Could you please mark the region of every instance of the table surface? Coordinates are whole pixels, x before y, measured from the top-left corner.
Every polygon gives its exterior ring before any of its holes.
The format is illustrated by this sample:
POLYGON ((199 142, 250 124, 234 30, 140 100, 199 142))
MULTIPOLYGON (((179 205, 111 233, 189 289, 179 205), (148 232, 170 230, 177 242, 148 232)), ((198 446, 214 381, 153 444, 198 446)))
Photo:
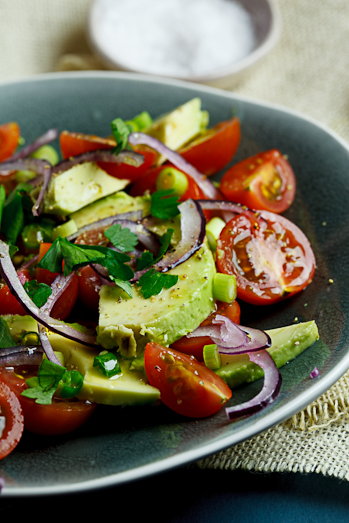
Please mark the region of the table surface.
POLYGON ((285 523, 315 523, 349 522, 349 487, 348 482, 316 474, 301 475, 297 473, 283 473, 261 474, 238 470, 233 471, 191 468, 179 468, 147 479, 116 487, 96 491, 76 494, 19 499, 15 498, 0 498, 0 521, 4 521, 18 512, 18 505, 27 514, 51 514, 55 506, 72 520, 89 515, 91 511, 91 505, 99 510, 99 521, 103 513, 123 514, 124 507, 128 508, 130 521, 141 521, 149 515, 153 521, 172 523, 179 522, 202 523, 214 521, 221 523, 236 521, 240 523, 277 523, 281 521, 285 523), (67 508, 63 510, 63 504, 67 504, 67 508))

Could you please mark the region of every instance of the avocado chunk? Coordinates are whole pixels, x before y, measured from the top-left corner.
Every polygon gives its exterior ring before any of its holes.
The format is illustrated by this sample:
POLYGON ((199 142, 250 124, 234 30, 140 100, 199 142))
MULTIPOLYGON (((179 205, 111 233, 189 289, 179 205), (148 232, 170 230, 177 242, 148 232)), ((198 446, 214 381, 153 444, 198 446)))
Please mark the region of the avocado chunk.
POLYGON ((123 189, 129 184, 129 180, 119 179, 109 175, 94 162, 86 162, 82 164, 76 165, 64 172, 52 178, 50 183, 44 205, 44 213, 66 216, 99 199, 123 189))
POLYGON ((143 351, 147 342, 157 342, 166 346, 197 328, 204 319, 214 310, 213 287, 213 281, 216 270, 214 260, 211 252, 206 243, 189 259, 168 272, 179 277, 176 285, 168 289, 163 289, 159 295, 146 299, 142 296, 139 285, 133 283, 133 298, 128 297, 119 287, 102 286, 100 293, 100 309, 97 341, 108 350, 116 348, 126 357, 133 357, 143 351))
MULTIPOLYGON (((208 124, 208 113, 201 110, 201 99, 196 97, 167 114, 155 120, 151 126, 147 128, 144 132, 158 139, 171 149, 177 150, 196 136, 206 128, 208 124)), ((162 158, 159 163, 161 163, 162 158)))
MULTIPOLYGON (((278 369, 295 358, 319 339, 318 328, 314 320, 302 323, 300 323, 265 331, 269 334, 273 344, 267 350, 273 359, 278 369)), ((257 365, 249 360, 248 354, 244 355, 229 356, 225 355, 221 356, 222 365, 219 369, 215 371, 228 385, 232 389, 244 383, 250 383, 264 376, 262 369, 257 365)))
POLYGON ((99 220, 118 214, 134 211, 142 210, 144 216, 149 214, 151 200, 150 196, 145 196, 133 197, 129 195, 121 190, 121 191, 112 194, 90 204, 71 214, 70 219, 76 223, 78 229, 99 220))
POLYGON ((77 369, 84 377, 83 385, 77 397, 83 399, 101 404, 125 406, 130 405, 139 405, 156 403, 160 396, 159 390, 148 383, 143 372, 133 371, 128 370, 132 360, 126 360, 120 357, 118 359, 122 372, 110 378, 106 377, 98 368, 93 366, 94 358, 99 354, 100 350, 84 346, 54 333, 49 333, 49 339, 54 350, 62 352, 65 360, 65 366, 69 369, 77 369))

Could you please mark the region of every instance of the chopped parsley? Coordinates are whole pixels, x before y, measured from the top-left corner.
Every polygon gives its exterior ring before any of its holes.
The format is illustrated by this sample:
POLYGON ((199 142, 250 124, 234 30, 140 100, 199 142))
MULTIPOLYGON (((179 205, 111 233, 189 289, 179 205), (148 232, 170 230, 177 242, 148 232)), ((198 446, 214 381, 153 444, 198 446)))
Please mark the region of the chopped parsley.
POLYGON ((38 283, 36 280, 25 281, 24 288, 29 296, 37 307, 41 308, 46 302, 48 298, 52 293, 52 290, 50 286, 44 283, 38 283))
POLYGON ((179 214, 178 205, 180 199, 176 196, 170 196, 175 192, 171 189, 155 191, 151 196, 151 204, 150 211, 153 216, 164 220, 175 216, 179 214))
POLYGON ((145 269, 158 262, 163 256, 169 248, 174 231, 172 228, 169 228, 159 239, 161 245, 159 250, 158 255, 155 259, 152 253, 148 251, 143 252, 141 257, 136 260, 136 267, 137 271, 145 269))
POLYGON ((104 233, 104 234, 117 249, 121 252, 131 252, 138 243, 138 239, 136 234, 130 231, 130 229, 126 227, 122 228, 121 224, 117 223, 108 228, 104 233))
POLYGON ((152 296, 157 295, 161 292, 163 288, 167 289, 171 287, 176 284, 178 280, 178 276, 159 272, 154 269, 151 269, 141 276, 142 277, 138 280, 138 284, 141 288, 141 292, 144 298, 149 298, 152 296))
POLYGON ((16 344, 12 337, 7 323, 4 319, 0 317, 0 349, 17 346, 16 345, 16 344))
POLYGON ((29 388, 20 393, 24 396, 35 399, 35 402, 41 404, 50 404, 55 393, 60 397, 67 398, 73 398, 80 390, 83 383, 83 377, 81 373, 75 370, 69 371, 64 367, 50 361, 45 357, 39 367, 38 376, 33 377, 26 380, 26 384, 29 388))

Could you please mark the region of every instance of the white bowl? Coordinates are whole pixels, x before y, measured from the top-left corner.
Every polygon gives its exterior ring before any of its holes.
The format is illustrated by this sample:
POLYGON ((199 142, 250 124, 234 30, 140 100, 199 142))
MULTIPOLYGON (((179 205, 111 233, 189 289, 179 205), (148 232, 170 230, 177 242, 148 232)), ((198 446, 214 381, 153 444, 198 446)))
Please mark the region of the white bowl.
POLYGON ((87 27, 87 35, 92 49, 105 66, 111 69, 166 77, 207 84, 222 88, 231 86, 244 72, 268 53, 275 45, 280 35, 281 21, 279 10, 274 0, 190 0, 155 0, 151 3, 144 0, 94 0, 90 10, 87 27), (178 2, 184 9, 173 9, 178 2), (224 7, 226 11, 220 15, 219 7, 224 7))

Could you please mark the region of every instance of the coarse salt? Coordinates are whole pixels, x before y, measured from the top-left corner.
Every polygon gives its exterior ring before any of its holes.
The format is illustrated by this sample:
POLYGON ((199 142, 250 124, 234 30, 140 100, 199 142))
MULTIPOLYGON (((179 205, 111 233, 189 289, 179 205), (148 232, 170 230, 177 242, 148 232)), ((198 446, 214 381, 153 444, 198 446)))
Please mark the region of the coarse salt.
POLYGON ((255 40, 252 22, 248 13, 242 6, 233 0, 154 0, 150 2, 145 0, 101 0, 95 22, 98 28, 97 43, 104 54, 124 68, 152 74, 180 77, 197 76, 208 74, 241 60, 254 49, 255 40))

